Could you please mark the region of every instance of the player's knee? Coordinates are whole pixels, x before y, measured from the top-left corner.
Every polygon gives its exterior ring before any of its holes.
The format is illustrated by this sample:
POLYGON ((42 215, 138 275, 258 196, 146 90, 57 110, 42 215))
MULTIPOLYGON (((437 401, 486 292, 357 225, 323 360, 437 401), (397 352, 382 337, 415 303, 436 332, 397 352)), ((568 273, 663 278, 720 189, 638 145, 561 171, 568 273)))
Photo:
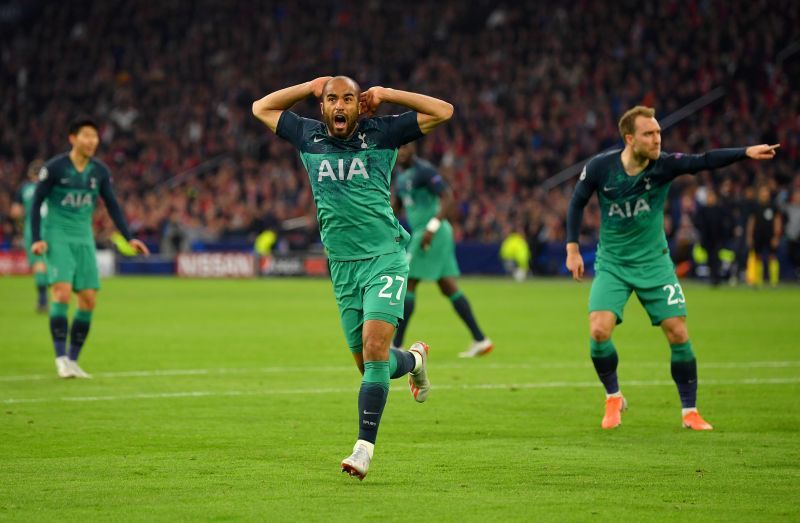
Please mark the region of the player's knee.
POLYGON ((590 313, 589 319, 590 327, 590 337, 597 342, 603 342, 610 339, 614 328, 616 324, 616 315, 613 313, 605 311, 594 312, 590 313))
POLYGON ((590 337, 594 340, 598 342, 603 342, 609 340, 611 336, 613 329, 613 325, 610 325, 604 322, 595 321, 590 324, 590 337))
POLYGON ((79 295, 78 301, 78 305, 79 309, 84 310, 90 311, 94 310, 96 303, 96 296, 92 295, 79 295))
POLYGON ((390 341, 378 336, 369 336, 364 338, 363 349, 364 358, 371 361, 378 360, 382 360, 388 358, 388 350, 390 341), (383 357, 384 353, 386 354, 386 358, 383 357))
POLYGON ((53 301, 60 303, 69 303, 70 299, 71 291, 70 287, 56 284, 51 289, 53 301))
POLYGON ((688 330, 684 321, 672 321, 670 322, 666 322, 661 326, 668 340, 671 345, 683 344, 689 341, 688 330))

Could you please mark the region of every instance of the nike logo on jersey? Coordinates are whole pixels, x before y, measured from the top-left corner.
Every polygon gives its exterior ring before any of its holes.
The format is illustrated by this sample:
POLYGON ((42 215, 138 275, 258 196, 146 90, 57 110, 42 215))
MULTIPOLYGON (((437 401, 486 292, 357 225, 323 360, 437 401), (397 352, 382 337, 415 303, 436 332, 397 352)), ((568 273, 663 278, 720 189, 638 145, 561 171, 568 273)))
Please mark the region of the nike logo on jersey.
POLYGON ((609 192, 615 189, 615 187, 611 187, 605 186, 603 188, 604 191, 609 192))
POLYGON ((320 142, 324 140, 324 138, 320 138, 317 137, 313 138, 313 142, 316 143, 320 142))
POLYGON ((65 178, 61 178, 60 181, 61 184, 68 184, 69 182, 69 180, 65 178))

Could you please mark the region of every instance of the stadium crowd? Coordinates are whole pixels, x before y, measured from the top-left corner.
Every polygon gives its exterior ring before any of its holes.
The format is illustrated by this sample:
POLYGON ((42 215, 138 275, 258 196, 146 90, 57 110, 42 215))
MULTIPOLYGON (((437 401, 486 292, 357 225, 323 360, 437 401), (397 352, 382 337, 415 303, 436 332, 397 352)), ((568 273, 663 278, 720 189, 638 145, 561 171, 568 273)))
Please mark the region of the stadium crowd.
MULTIPOLYGON (((710 148, 781 142, 781 150, 773 163, 741 162, 719 172, 717 176, 682 177, 673 185, 666 225, 678 259, 700 238, 697 217, 710 192, 717 193, 731 212, 724 230, 732 243, 745 242, 746 217, 754 210, 756 187, 768 186, 775 204, 789 209, 792 190, 800 191, 800 46, 794 41, 800 5, 792 0, 584 1, 556 5, 545 2, 454 1, 400 3, 375 0, 364 2, 228 2, 167 0, 143 3, 111 0, 107 2, 12 2, 0 16, 0 83, 4 94, 0 99, 0 245, 20 244, 21 232, 8 213, 29 161, 67 150, 66 123, 77 114, 91 114, 102 124, 100 156, 112 169, 116 191, 135 234, 168 252, 189 248, 196 241, 252 241, 261 230, 276 229, 290 247, 302 248, 317 239, 309 182, 291 147, 263 129, 249 112, 252 101, 277 88, 328 74, 350 74, 364 86, 383 85, 427 93, 453 102, 457 114, 447 126, 423 140, 419 153, 439 166, 458 200, 453 221, 457 239, 497 243, 514 230, 525 234, 535 255, 564 240, 566 208, 576 177, 546 190, 542 182, 620 141, 615 122, 624 109, 639 103, 656 107, 660 119, 711 92, 715 99, 663 133, 665 151, 699 152, 710 148)), ((595 241, 600 217, 593 203, 584 217, 583 241, 595 241)), ((113 226, 101 212, 95 220, 99 238, 106 238, 113 226)), ((310 99, 295 110, 316 118, 319 107, 310 99)), ((800 225, 785 229, 798 240, 800 225)), ((553 266, 537 266, 534 270, 550 272, 553 266)))

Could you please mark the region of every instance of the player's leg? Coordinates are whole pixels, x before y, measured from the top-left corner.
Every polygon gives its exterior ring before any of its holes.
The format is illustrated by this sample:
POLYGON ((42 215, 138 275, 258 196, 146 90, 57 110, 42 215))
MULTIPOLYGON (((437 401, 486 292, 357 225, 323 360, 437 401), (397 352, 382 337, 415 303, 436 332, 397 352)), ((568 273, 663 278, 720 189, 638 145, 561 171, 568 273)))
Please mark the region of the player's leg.
POLYGON ((654 326, 660 326, 666 337, 670 347, 671 373, 679 394, 682 407, 683 426, 698 430, 709 430, 713 428, 701 418, 696 409, 697 389, 697 365, 686 325, 687 309, 682 287, 670 265, 662 268, 659 275, 659 269, 652 270, 653 281, 660 281, 658 285, 644 289, 637 289, 637 295, 645 308, 654 326))
POLYGON ((93 245, 76 245, 71 247, 76 260, 76 268, 74 284, 78 297, 78 308, 74 316, 70 333, 70 339, 69 360, 76 377, 83 378, 90 378, 91 376, 78 366, 77 361, 89 331, 96 300, 96 293, 100 286, 97 266, 95 249, 93 245))
POLYGON ((69 302, 72 291, 72 285, 68 282, 56 282, 51 287, 52 298, 50 308, 50 330, 55 352, 55 362, 58 376, 62 378, 73 378, 75 375, 69 364, 67 353, 68 318, 67 317, 69 302))
POLYGON ((616 325, 622 322, 624 307, 633 289, 622 278, 608 271, 597 271, 590 290, 589 309, 590 344, 590 355, 597 374, 606 392, 605 412, 600 426, 605 429, 613 429, 621 424, 621 413, 627 405, 620 388, 617 373, 618 355, 611 338, 616 325))
POLYGON ((31 268, 37 290, 37 304, 36 311, 40 313, 48 312, 47 293, 48 282, 47 273, 47 269, 44 255, 36 255, 31 250, 32 240, 27 233, 24 240, 28 263, 31 268))
POLYGON ((475 318, 469 302, 465 295, 458 287, 455 277, 443 277, 437 280, 438 287, 443 295, 449 299, 456 313, 469 330, 473 339, 473 341, 466 351, 459 353, 459 357, 476 357, 488 354, 493 348, 492 341, 484 335, 475 318))
POLYGON ((403 317, 399 323, 391 346, 396 349, 402 350, 405 332, 415 307, 415 291, 420 279, 410 278, 408 280, 407 289, 403 303, 403 317))
POLYGON ((67 315, 69 303, 71 297, 76 268, 76 261, 68 244, 48 238, 48 248, 45 255, 48 281, 51 285, 50 330, 56 357, 55 360, 58 376, 64 378, 71 378, 75 376, 69 364, 67 353, 68 320, 67 315))
POLYGON ((401 316, 408 272, 408 265, 404 253, 392 253, 362 262, 357 280, 364 282, 363 299, 364 322, 363 331, 363 359, 364 373, 359 394, 359 437, 352 454, 342 462, 342 470, 363 479, 367 472, 373 455, 375 442, 383 410, 388 396, 390 379, 408 371, 411 385, 424 378, 426 395, 430 386, 425 369, 428 348, 418 342, 407 352, 390 350, 390 345, 397 324, 401 316))
POLYGON ((358 406, 359 428, 358 438, 351 455, 343 460, 341 466, 343 471, 362 480, 367 474, 372 457, 382 414, 388 397, 390 376, 389 348, 394 330, 394 324, 379 320, 372 319, 364 322, 363 329, 363 375, 358 397, 358 406))
POLYGON ((43 313, 48 311, 47 288, 47 269, 43 259, 37 259, 31 266, 37 290, 37 312, 43 313))
POLYGON ((686 325, 685 317, 671 317, 661 322, 661 327, 670 345, 671 355, 671 373, 678 390, 682 407, 683 426, 695 430, 710 430, 714 428, 701 417, 696 407, 698 382, 696 357, 693 352, 686 325))
POLYGON ((390 379, 398 379, 410 373, 409 385, 415 398, 419 403, 424 401, 428 391, 426 370, 427 347, 424 343, 416 342, 406 351, 401 349, 403 337, 397 333, 406 326, 410 315, 409 306, 413 311, 413 296, 409 301, 409 295, 416 287, 420 280, 408 277, 409 265, 405 253, 394 253, 377 257, 370 265, 364 296, 364 320, 377 319, 397 326, 389 352, 390 379), (416 382, 425 379, 421 384, 423 391, 415 392, 416 382))
POLYGON ((93 311, 96 303, 96 289, 85 289, 77 292, 77 297, 78 307, 74 315, 70 331, 70 339, 68 356, 73 370, 77 378, 90 378, 91 376, 82 369, 77 363, 82 348, 86 340, 90 329, 93 311))

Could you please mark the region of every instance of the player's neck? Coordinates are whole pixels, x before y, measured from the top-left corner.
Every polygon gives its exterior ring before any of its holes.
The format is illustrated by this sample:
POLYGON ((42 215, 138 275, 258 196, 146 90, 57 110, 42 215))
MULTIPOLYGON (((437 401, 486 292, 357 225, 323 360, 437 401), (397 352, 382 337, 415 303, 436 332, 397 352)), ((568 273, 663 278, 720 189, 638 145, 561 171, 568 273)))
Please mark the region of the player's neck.
POLYGON ((91 158, 80 153, 76 149, 72 149, 69 154, 69 157, 76 169, 81 172, 85 169, 91 158))
POLYGON ((648 165, 651 160, 645 156, 636 155, 632 149, 632 148, 626 146, 623 150, 621 156, 621 161, 626 174, 633 176, 640 174, 648 165))

